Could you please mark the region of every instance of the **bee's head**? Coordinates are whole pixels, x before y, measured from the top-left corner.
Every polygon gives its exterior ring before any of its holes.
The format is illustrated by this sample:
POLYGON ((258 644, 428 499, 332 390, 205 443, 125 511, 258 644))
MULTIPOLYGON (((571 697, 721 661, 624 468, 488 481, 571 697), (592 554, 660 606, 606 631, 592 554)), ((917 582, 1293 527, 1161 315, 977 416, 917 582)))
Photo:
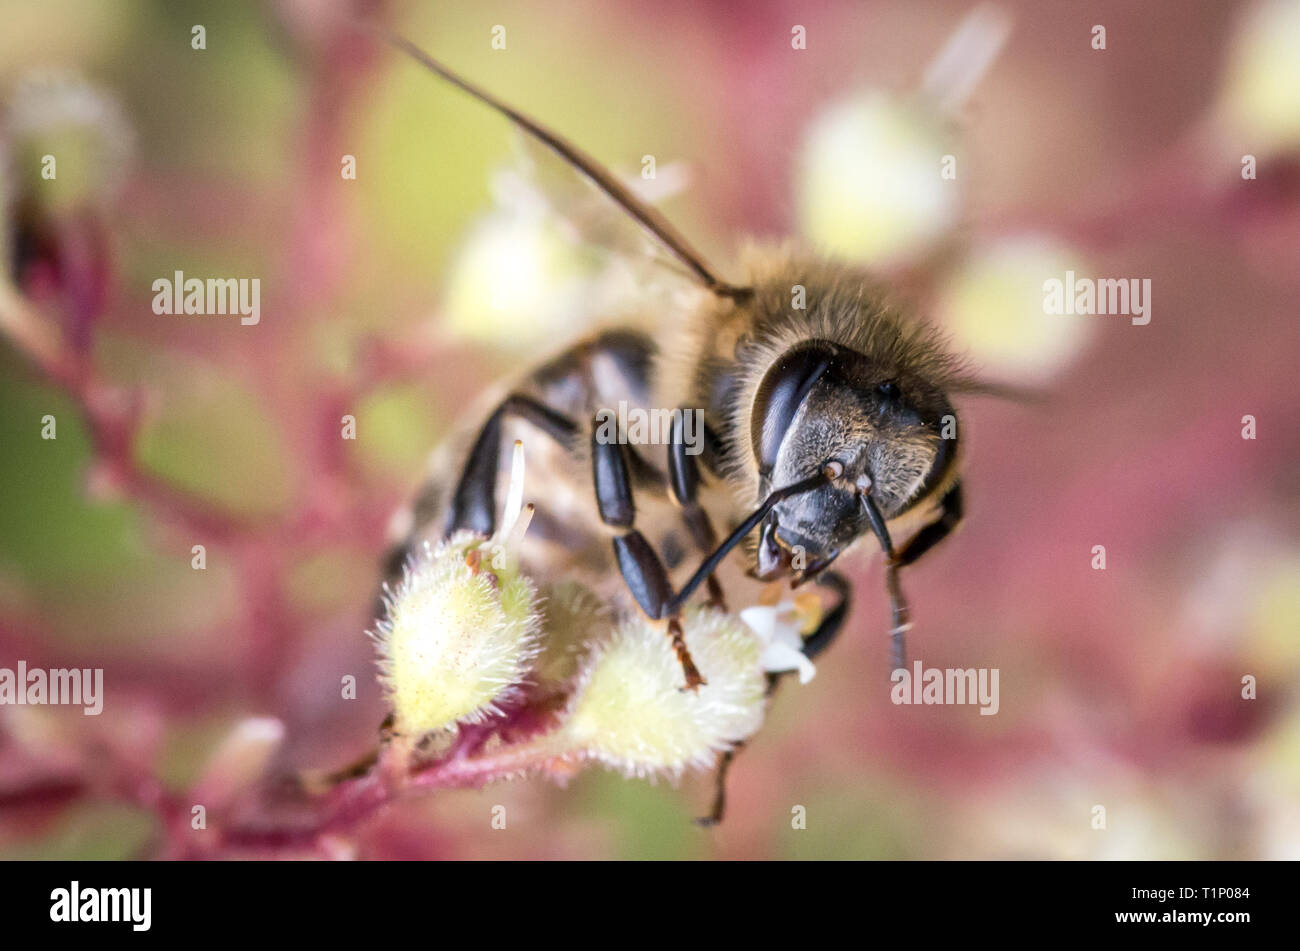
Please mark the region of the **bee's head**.
POLYGON ((813 576, 871 527, 867 505, 868 497, 885 521, 903 513, 939 483, 956 455, 956 417, 943 390, 920 376, 897 366, 876 366, 864 355, 827 341, 810 341, 786 352, 769 368, 756 393, 751 424, 752 448, 759 468, 760 495, 802 481, 821 471, 829 477, 822 485, 778 502, 762 525, 758 548, 758 576, 766 580, 794 571, 813 576))

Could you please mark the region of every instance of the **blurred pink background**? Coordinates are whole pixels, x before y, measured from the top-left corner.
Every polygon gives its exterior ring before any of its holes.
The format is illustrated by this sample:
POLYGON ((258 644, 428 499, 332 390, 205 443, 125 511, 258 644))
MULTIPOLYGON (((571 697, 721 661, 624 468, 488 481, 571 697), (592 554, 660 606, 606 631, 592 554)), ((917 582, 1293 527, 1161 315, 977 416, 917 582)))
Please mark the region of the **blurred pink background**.
MULTIPOLYGON (((999 667, 1002 708, 892 706, 884 688, 886 607, 877 564, 857 563, 854 617, 809 686, 784 685, 763 728, 732 769, 728 821, 706 832, 689 823, 709 802, 708 777, 654 786, 590 769, 563 789, 536 780, 409 798, 330 841, 331 854, 375 858, 1300 858, 1300 401, 1295 394, 1300 243, 1300 6, 1293 2, 996 3, 1011 31, 963 106, 942 115, 920 95, 927 67, 975 6, 967 3, 619 3, 367 4, 373 15, 631 177, 650 153, 680 186, 662 209, 723 265, 747 237, 791 237, 879 266, 996 379, 1040 386, 1052 396, 1042 407, 967 399, 967 524, 904 578, 916 619, 910 647, 930 667, 999 667), (1082 276, 1150 278, 1153 320, 1044 315, 1040 286, 1070 266, 1082 276), (918 155, 933 155, 933 173, 862 196, 837 174, 918 155), (938 179, 943 153, 956 156, 957 181, 938 179), (507 26, 507 50, 489 48, 493 25, 507 26), (494 804, 507 806, 508 830, 490 828, 494 804), (806 27, 807 49, 791 49, 792 25, 806 27), (1256 156, 1256 179, 1242 179, 1242 156, 1256 156), (1242 699, 1244 676, 1257 678, 1258 699, 1242 699), (796 805, 807 807, 807 829, 790 828, 796 805), (1105 806, 1107 829, 1092 829, 1093 806, 1105 806), (1091 48, 1095 24, 1106 26, 1106 49, 1091 48)), ((279 718, 285 734, 271 770, 338 767, 363 753, 384 713, 366 630, 388 519, 420 482, 426 454, 482 387, 581 325, 597 267, 491 190, 517 151, 505 122, 344 26, 350 6, 325 0, 246 4, 0 2, 0 90, 6 110, 8 258, 24 265, 11 277, 40 349, 8 323, 0 353, 0 665, 104 667, 106 712, 0 706, 0 857, 167 856, 222 739, 246 716, 279 718), (176 271, 261 277, 262 322, 157 317, 150 282, 176 271), (27 125, 19 91, 48 68, 81 76, 27 125), (33 168, 60 135, 60 190, 42 190, 33 168), (484 276, 514 260, 514 298, 484 300, 484 276), (338 440, 342 415, 356 415, 357 442, 338 440), (44 413, 57 415, 58 440, 39 439, 44 413), (338 683, 355 675, 359 699, 340 702, 338 683), (206 545, 207 570, 191 570, 192 545, 206 545), (339 176, 342 155, 357 156, 356 181, 339 176), (206 50, 191 49, 192 25, 206 25, 206 50), (523 234, 541 257, 518 262, 523 234)), ((205 854, 230 855, 214 830, 205 854)))

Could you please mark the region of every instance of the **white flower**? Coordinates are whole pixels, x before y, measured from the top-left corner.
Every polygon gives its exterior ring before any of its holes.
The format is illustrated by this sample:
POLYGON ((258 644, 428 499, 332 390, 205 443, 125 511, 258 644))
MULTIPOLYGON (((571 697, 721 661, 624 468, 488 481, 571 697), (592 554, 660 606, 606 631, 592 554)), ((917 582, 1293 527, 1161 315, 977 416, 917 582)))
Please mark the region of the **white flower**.
POLYGON ((807 684, 815 676, 815 666, 803 652, 803 637, 801 632, 805 625, 806 620, 794 602, 784 601, 774 606, 758 605, 744 609, 740 613, 741 620, 753 630, 762 645, 760 663, 765 671, 776 673, 798 670, 800 684, 807 684))

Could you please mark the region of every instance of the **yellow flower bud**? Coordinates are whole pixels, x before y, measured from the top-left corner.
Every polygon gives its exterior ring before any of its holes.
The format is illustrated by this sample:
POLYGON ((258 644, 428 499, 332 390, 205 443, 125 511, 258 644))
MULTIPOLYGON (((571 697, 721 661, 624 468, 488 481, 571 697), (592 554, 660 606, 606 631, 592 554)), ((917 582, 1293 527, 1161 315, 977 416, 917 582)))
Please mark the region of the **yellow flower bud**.
POLYGON ((581 659, 588 644, 607 634, 613 623, 609 607, 588 589, 574 582, 562 582, 543 589, 542 626, 545 644, 536 664, 533 680, 545 687, 560 687, 568 683, 578 673, 581 659))
POLYGON ((754 634, 738 619, 714 610, 701 610, 687 615, 683 625, 686 644, 707 683, 694 691, 684 689, 682 668, 662 627, 639 617, 617 627, 608 639, 593 648, 584 665, 561 727, 552 741, 553 747, 594 759, 631 776, 665 774, 677 778, 685 769, 710 766, 716 755, 753 735, 761 724, 765 707, 766 680, 760 662, 760 644, 754 634))
POLYGON ((395 730, 401 734, 420 735, 453 726, 459 722, 478 722, 500 712, 500 705, 524 680, 539 650, 539 617, 535 587, 496 539, 484 541, 470 533, 459 533, 433 550, 427 545, 408 567, 398 589, 390 596, 387 616, 373 635, 380 649, 380 678, 395 712, 395 730))
POLYGON ((1047 313, 1044 279, 1057 279, 1064 286, 1069 271, 1091 278, 1095 273, 1074 249, 1046 236, 1022 235, 985 246, 973 254, 943 281, 933 311, 965 352, 991 376, 1042 384, 1059 372, 1083 351, 1089 337, 1095 332, 1098 318, 1073 312, 1073 290, 1065 313, 1047 313))
POLYGON ((799 205, 804 234, 817 245, 854 260, 875 263, 893 262, 922 252, 957 221, 958 183, 941 179, 940 158, 951 149, 945 143, 942 118, 916 105, 872 92, 832 106, 816 117, 807 134, 799 183, 799 205))
POLYGON ((29 74, 16 84, 4 114, 0 118, 0 137, 10 145, 12 168, 27 170, 15 185, 47 209, 66 209, 113 198, 125 177, 134 147, 134 134, 118 101, 77 74, 63 71, 48 71, 29 74))
POLYGON ((1300 39, 1300 2, 1296 0, 1264 0, 1253 4, 1245 11, 1229 51, 1217 112, 1227 132, 1217 137, 1231 141, 1236 152, 1248 151, 1263 156, 1300 148, 1300 58, 1295 54, 1300 39), (1249 143, 1250 148, 1236 146, 1242 142, 1249 143))

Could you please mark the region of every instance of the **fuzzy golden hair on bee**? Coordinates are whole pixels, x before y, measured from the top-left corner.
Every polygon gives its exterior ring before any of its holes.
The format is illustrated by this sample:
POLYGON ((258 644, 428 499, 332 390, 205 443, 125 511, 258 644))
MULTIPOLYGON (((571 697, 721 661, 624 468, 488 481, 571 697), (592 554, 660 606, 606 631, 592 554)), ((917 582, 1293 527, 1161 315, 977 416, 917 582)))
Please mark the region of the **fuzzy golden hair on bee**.
MULTIPOLYGON (((863 358, 857 382, 866 388, 890 381, 941 409, 948 385, 961 385, 972 378, 968 366, 953 351, 943 333, 896 303, 886 287, 864 270, 844 263, 797 252, 789 245, 777 248, 750 247, 742 258, 750 294, 741 299, 703 298, 698 311, 688 314, 665 345, 658 371, 664 399, 686 397, 686 405, 701 406, 723 431, 723 472, 746 504, 752 504, 761 490, 760 464, 749 436, 761 384, 778 360, 812 341, 826 341, 863 358)), ((832 396, 822 409, 827 418, 845 421, 835 432, 823 429, 821 445, 807 446, 811 458, 831 459, 850 444, 867 445, 882 435, 872 420, 857 412, 845 393, 832 396)), ((901 466, 888 474, 900 496, 910 498, 923 475, 922 460, 933 453, 939 434, 918 432, 908 437, 917 451, 900 454, 901 466)))

